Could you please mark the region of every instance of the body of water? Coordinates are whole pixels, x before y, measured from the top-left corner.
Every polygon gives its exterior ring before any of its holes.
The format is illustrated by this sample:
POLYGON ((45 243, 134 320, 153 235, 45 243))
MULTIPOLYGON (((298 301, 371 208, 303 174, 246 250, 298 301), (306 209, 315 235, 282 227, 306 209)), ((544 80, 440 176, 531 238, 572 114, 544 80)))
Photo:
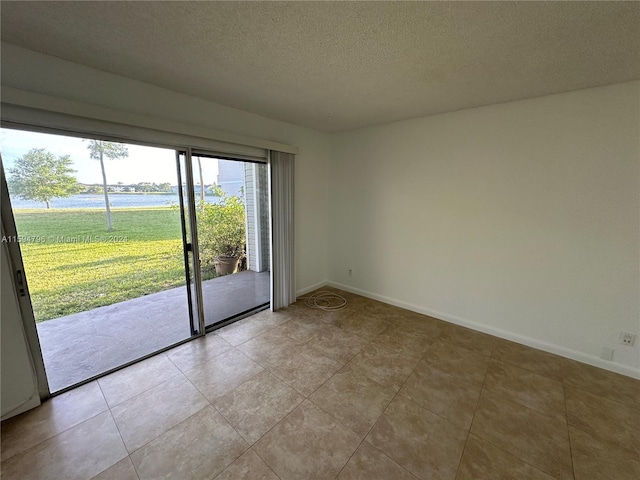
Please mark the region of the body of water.
MULTIPOLYGON (((163 207, 180 204, 177 194, 109 194, 109 201, 112 208, 151 207, 163 207)), ((67 208, 71 209, 80 208, 104 208, 104 194, 79 194, 64 198, 55 198, 51 200, 51 208, 67 208)), ((13 209, 46 209, 46 203, 27 200, 12 196, 11 201, 13 209)))

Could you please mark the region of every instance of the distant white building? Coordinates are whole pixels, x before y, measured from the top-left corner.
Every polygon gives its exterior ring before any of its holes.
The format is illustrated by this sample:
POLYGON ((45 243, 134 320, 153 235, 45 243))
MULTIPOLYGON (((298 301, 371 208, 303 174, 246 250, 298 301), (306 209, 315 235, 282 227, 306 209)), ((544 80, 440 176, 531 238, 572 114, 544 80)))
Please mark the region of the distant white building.
POLYGON ((263 164, 226 160, 218 160, 218 172, 217 183, 226 195, 240 197, 245 205, 247 241, 246 247, 247 255, 247 269, 258 272, 268 271, 270 267, 269 242, 269 226, 267 166, 263 164))

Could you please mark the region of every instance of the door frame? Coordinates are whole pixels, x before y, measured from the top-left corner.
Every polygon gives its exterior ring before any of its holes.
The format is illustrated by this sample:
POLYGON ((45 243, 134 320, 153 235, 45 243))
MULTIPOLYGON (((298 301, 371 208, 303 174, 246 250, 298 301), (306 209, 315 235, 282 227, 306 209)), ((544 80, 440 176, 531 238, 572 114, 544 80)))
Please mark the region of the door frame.
MULTIPOLYGON (((189 310, 189 320, 192 334, 187 338, 127 362, 52 393, 50 389, 39 337, 20 246, 18 242, 7 242, 9 260, 21 316, 21 321, 35 370, 38 394, 41 401, 64 393, 85 384, 188 342, 205 334, 201 287, 195 287, 196 319, 192 314, 193 305, 190 301, 191 285, 189 281, 185 285, 189 310), (194 334, 194 319, 197 330, 194 334)), ((178 158, 179 152, 185 153, 185 176, 187 184, 188 214, 191 232, 196 232, 190 239, 197 253, 197 227, 195 223, 195 212, 193 184, 193 173, 191 167, 190 147, 183 148, 154 145, 125 139, 121 140, 110 138, 109 141, 173 150, 176 154, 177 166, 181 167, 178 158)), ((4 164, 0 154, 0 197, 1 225, 4 236, 18 238, 18 234, 5 174, 4 164)), ((19 131, 96 139, 103 138, 99 135, 67 135, 67 132, 23 129, 11 126, 6 128, 19 131)), ((191 262, 184 262, 185 272, 190 266, 194 274, 194 282, 201 282, 198 253, 191 255, 191 262)), ((183 207, 184 194, 180 188, 177 194, 183 207)), ((188 259, 187 246, 183 237, 183 249, 188 259)), ((184 209, 180 208, 181 220, 184 216, 184 209)), ((179 167, 177 179, 181 181, 179 167)))
MULTIPOLYGON (((31 354, 36 376, 38 392, 41 400, 45 400, 51 396, 35 320, 26 276, 20 246, 15 242, 7 242, 10 269, 14 276, 15 286, 17 290, 15 293, 18 300, 22 322, 28 347, 31 354)), ((0 156, 0 210, 3 235, 10 237, 18 237, 12 208, 1 155, 0 156)))
POLYGON ((195 195, 192 164, 192 149, 188 147, 184 149, 176 149, 176 158, 178 171, 179 189, 179 197, 181 213, 181 221, 183 232, 183 249, 184 253, 187 293, 189 305, 192 337, 206 335, 202 289, 202 277, 200 265, 197 219, 197 214, 195 204, 195 195), (182 176, 183 172, 186 180, 187 208, 185 212, 184 195, 182 188, 182 176), (188 218, 189 228, 187 232, 185 214, 188 218), (190 268, 193 275, 193 281, 189 272, 190 268), (183 157, 184 165, 180 162, 183 157))
MULTIPOLYGON (((185 270, 191 268, 195 290, 195 302, 189 302, 191 330, 192 335, 188 338, 128 362, 53 393, 49 389, 45 366, 39 339, 20 248, 17 243, 10 243, 8 247, 12 270, 22 282, 23 287, 16 285, 22 317, 22 322, 35 368, 40 399, 44 400, 64 393, 85 384, 193 340, 208 333, 268 307, 261 306, 206 327, 203 304, 202 287, 202 277, 199 258, 199 248, 197 236, 197 215, 195 201, 194 177, 192 165, 192 155, 195 154, 218 159, 267 164, 263 159, 240 154, 218 153, 214 150, 148 142, 129 138, 122 138, 96 133, 89 133, 13 123, 3 121, 2 127, 13 130, 94 139, 175 150, 178 170, 180 170, 180 153, 184 154, 184 171, 178 175, 179 183, 186 179, 188 221, 191 234, 191 242, 186 242, 183 233, 183 247, 185 260, 192 259, 185 262, 185 270)), ((0 203, 2 215, 2 226, 7 236, 18 236, 1 157, 0 166, 2 189, 0 196, 0 203)), ((183 193, 180 185, 179 197, 181 201, 181 216, 185 214, 183 193)), ((191 281, 184 285, 190 293, 191 281)))

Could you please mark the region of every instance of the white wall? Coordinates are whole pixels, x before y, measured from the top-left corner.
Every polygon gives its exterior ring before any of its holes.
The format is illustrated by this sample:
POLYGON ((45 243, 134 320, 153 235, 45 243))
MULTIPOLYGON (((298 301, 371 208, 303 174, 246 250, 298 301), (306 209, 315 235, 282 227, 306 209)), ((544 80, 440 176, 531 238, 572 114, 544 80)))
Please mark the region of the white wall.
POLYGON ((620 331, 640 332, 639 178, 640 170, 640 82, 628 83, 473 109, 335 134, 330 186, 329 279, 335 284, 442 318, 635 376, 640 376, 639 338, 633 348, 619 344, 620 331), (604 345, 615 348, 614 362, 604 362, 598 358, 604 345))
POLYGON ((2 85, 76 101, 110 108, 124 112, 146 115, 246 136, 254 137, 300 147, 296 160, 295 194, 296 248, 296 286, 299 292, 326 281, 327 192, 328 152, 329 147, 328 136, 313 130, 277 121, 189 96, 38 53, 2 42, 2 85))
POLYGON ((620 330, 639 333, 639 241, 639 127, 639 82, 635 82, 462 111, 330 135, 276 121, 2 43, 2 84, 77 101, 299 146, 296 168, 296 249, 297 289, 305 290, 325 280, 423 312, 638 377, 640 361, 639 338, 633 348, 618 344, 620 330), (598 361, 602 346, 615 347, 614 362, 598 361), (353 268, 354 277, 347 277, 347 268, 353 268))

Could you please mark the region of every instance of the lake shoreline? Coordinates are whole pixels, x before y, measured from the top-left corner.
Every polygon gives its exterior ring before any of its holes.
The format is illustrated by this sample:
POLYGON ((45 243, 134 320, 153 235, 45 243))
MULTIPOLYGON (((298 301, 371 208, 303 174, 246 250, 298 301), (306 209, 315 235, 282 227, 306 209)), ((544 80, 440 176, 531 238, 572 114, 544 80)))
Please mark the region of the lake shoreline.
MULTIPOLYGON (((162 193, 139 192, 137 193, 109 193, 109 203, 111 209, 150 207, 156 207, 179 206, 179 198, 178 194, 162 193)), ((52 199, 50 203, 51 207, 49 210, 86 209, 105 209, 105 203, 104 194, 79 193, 69 197, 57 198, 52 199)), ((25 209, 34 210, 47 210, 46 203, 20 199, 16 196, 10 198, 11 203, 13 210, 21 210, 25 209)), ((214 201, 220 197, 209 195, 205 197, 209 201, 214 201)))

